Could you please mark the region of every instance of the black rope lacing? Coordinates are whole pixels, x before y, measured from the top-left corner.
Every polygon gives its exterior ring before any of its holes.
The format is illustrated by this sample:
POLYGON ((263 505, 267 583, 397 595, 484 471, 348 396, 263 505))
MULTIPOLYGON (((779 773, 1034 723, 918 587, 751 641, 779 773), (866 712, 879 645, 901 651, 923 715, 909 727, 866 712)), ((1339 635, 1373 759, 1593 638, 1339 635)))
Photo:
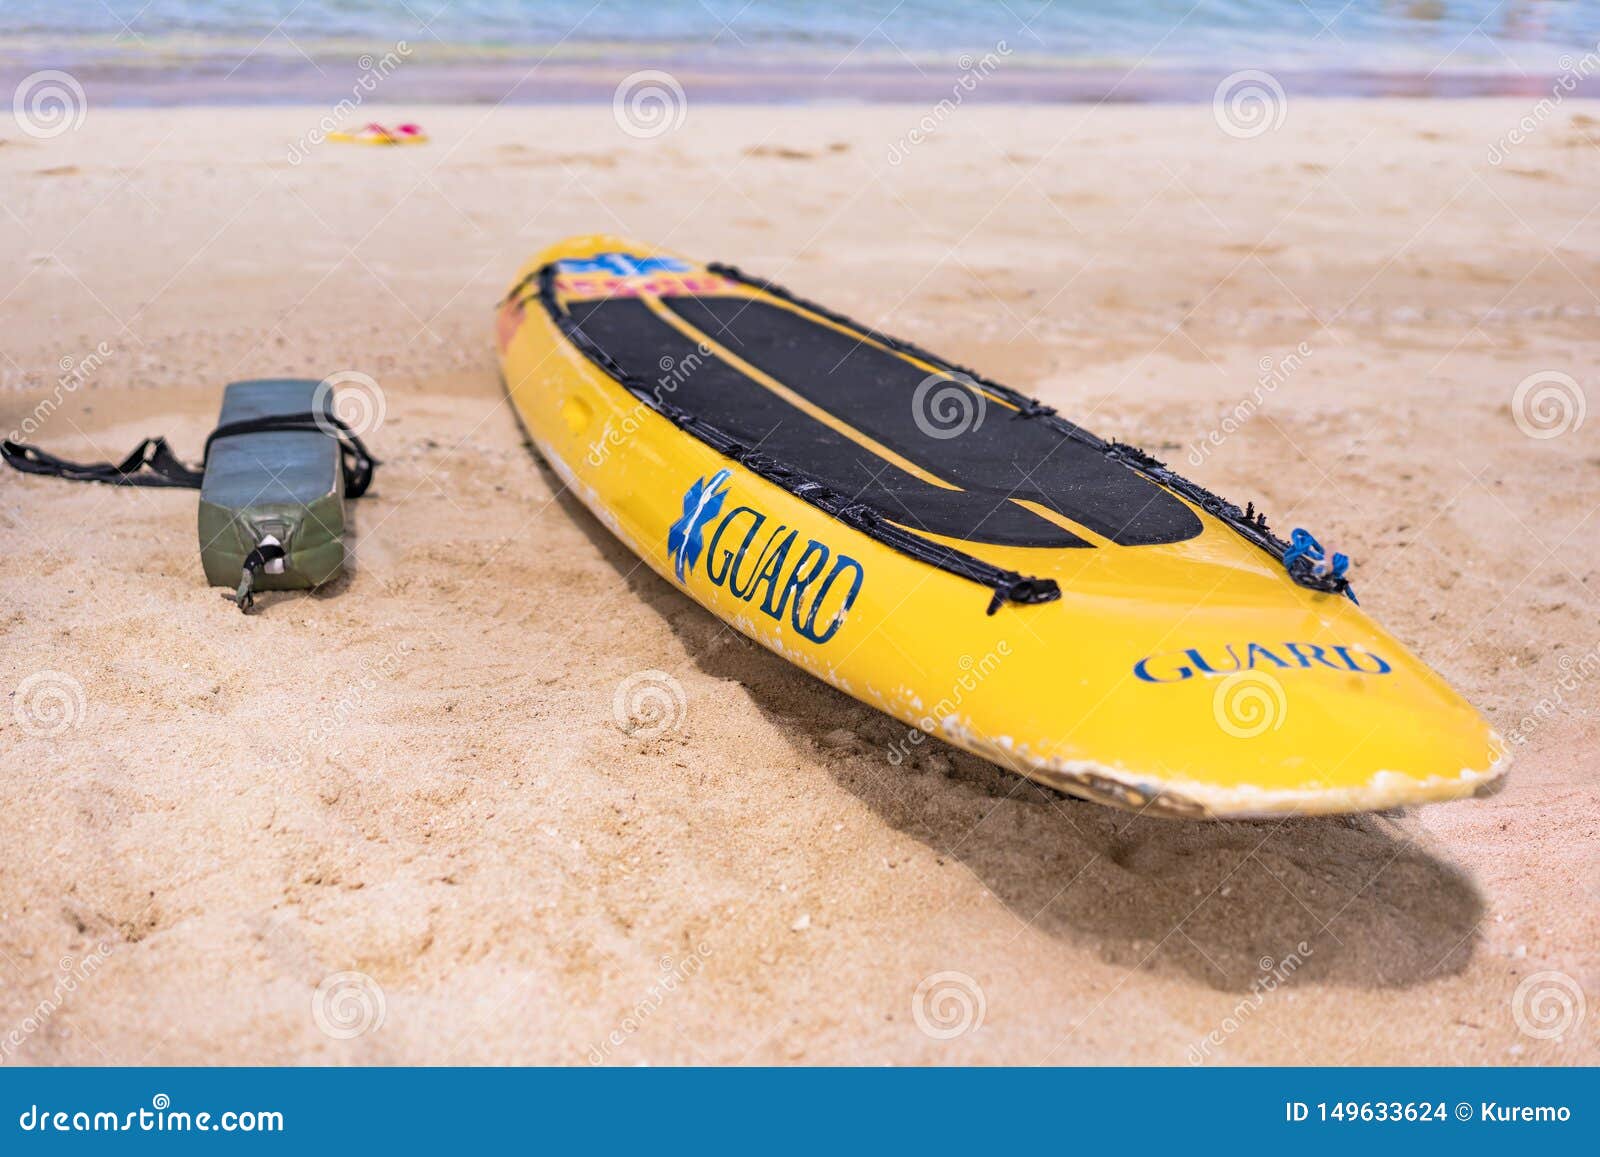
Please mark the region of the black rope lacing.
POLYGON ((885 347, 937 366, 942 372, 966 378, 1017 409, 1016 417, 1039 420, 1065 437, 1088 446, 1197 505, 1284 565, 1287 573, 1299 585, 1322 592, 1351 596, 1349 580, 1341 574, 1315 573, 1311 567, 1284 563, 1291 544, 1270 531, 1265 516, 1250 503, 1242 508, 1168 468, 1165 463, 1137 447, 1121 441, 1103 439, 1060 416, 1052 407, 902 340, 887 335, 801 297, 770 281, 748 275, 733 266, 712 262, 707 270, 740 284, 753 287, 862 334, 885 347))

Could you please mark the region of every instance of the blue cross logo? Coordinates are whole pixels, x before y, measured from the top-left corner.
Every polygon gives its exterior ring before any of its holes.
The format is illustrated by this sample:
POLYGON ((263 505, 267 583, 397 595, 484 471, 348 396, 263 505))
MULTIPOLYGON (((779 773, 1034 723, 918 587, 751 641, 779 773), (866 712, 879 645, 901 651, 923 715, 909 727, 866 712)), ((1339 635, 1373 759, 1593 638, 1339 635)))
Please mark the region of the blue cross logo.
POLYGON ((720 511, 728 491, 727 485, 731 472, 723 468, 708 479, 703 478, 696 481, 683 496, 683 516, 670 526, 668 540, 669 556, 674 559, 676 579, 681 583, 686 582, 686 574, 693 569, 703 550, 703 529, 720 511))

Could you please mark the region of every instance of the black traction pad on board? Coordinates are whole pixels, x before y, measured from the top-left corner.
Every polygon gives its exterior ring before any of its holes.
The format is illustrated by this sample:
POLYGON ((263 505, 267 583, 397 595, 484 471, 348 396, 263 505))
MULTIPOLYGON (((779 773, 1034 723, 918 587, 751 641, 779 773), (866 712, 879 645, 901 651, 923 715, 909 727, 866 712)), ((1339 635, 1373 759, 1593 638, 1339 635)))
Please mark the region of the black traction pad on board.
MULTIPOLYGON (((656 384, 662 399, 720 428, 744 444, 802 470, 828 488, 877 508, 884 516, 910 529, 982 544, 1062 548, 1088 546, 1083 539, 1009 500, 1005 489, 992 484, 955 490, 939 487, 883 459, 717 357, 701 355, 698 343, 663 319, 638 298, 614 298, 570 303, 567 312, 578 329, 631 378, 656 384), (662 373, 670 358, 671 373, 662 373)), ((805 373, 820 374, 825 367, 788 366, 783 377, 763 365, 759 367, 802 395, 796 384, 805 373)), ((839 420, 869 433, 855 410, 842 406, 822 405, 839 420)), ((869 381, 853 394, 865 400, 877 388, 869 381)), ((934 476, 942 476, 937 463, 916 462, 934 476)), ((749 299, 719 299, 736 308, 749 299)), ((670 299, 674 307, 698 299, 670 299)), ((906 422, 912 421, 908 392, 906 422)), ((875 410, 892 403, 872 401, 875 410)))
MULTIPOLYGON (((822 409, 930 473, 996 505, 1015 507, 1012 498, 1036 502, 1124 547, 1178 542, 1197 536, 1203 527, 1197 516, 1176 497, 1091 446, 1061 438, 1059 433, 948 374, 932 374, 906 357, 780 304, 731 297, 665 297, 661 302, 696 330, 822 409)), ((970 541, 1040 546, 1070 545, 1047 533, 1055 525, 1030 513, 1028 524, 1038 537, 995 539, 968 531, 957 535, 970 541)), ((917 498, 948 505, 947 492, 931 487, 917 498)), ((729 410, 743 403, 738 396, 724 396, 720 406, 729 410)), ((721 423, 729 416, 719 412, 712 420, 721 423)))

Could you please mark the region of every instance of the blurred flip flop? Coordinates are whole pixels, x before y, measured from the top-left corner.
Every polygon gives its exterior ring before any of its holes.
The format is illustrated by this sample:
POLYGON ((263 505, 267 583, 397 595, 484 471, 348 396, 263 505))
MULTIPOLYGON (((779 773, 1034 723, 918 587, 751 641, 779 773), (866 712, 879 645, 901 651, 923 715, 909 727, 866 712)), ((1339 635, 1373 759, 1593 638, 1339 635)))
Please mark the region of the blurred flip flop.
POLYGON ((429 138, 418 125, 410 123, 403 124, 392 130, 374 121, 358 131, 341 131, 330 133, 327 140, 348 143, 383 145, 424 144, 429 138))

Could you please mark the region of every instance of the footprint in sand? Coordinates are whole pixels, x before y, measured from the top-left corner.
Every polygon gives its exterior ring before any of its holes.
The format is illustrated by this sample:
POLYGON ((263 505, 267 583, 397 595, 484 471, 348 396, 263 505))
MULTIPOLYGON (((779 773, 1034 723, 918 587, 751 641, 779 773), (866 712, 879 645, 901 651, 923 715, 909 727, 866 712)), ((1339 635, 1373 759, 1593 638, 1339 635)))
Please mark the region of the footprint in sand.
POLYGON ((783 146, 767 146, 763 145, 745 149, 744 155, 755 158, 774 158, 792 160, 809 160, 815 158, 815 154, 807 151, 783 146))
POLYGON ((1572 131, 1564 141, 1565 146, 1569 148, 1600 146, 1600 119, 1581 113, 1572 115, 1569 126, 1572 131))

